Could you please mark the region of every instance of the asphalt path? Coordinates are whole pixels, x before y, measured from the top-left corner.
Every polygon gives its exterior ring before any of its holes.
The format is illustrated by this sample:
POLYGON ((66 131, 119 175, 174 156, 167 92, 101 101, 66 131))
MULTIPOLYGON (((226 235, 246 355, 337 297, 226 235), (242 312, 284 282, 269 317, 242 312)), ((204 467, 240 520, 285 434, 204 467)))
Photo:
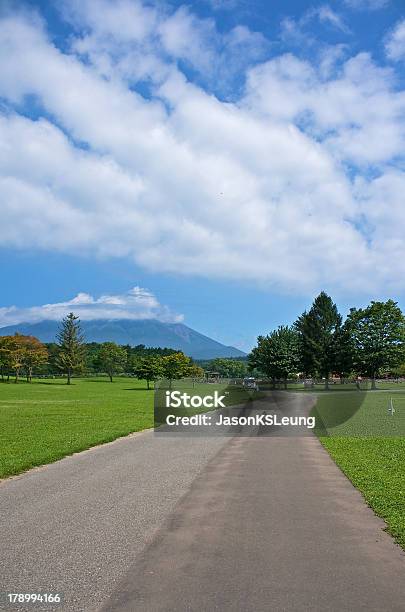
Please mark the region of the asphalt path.
MULTIPOLYGON (((312 434, 287 437, 277 430, 257 427, 244 436, 234 430, 231 435, 158 435, 148 431, 81 453, 0 484, 0 592, 63 592, 65 601, 58 607, 30 606, 36 610, 94 610, 142 612, 229 611, 399 611, 405 610, 405 555, 384 531, 384 524, 372 512, 312 434)), ((254 403, 249 414, 269 409, 284 414, 306 414, 311 403, 308 395, 278 393, 254 403)), ((19 609, 2 604, 4 610, 19 609)))

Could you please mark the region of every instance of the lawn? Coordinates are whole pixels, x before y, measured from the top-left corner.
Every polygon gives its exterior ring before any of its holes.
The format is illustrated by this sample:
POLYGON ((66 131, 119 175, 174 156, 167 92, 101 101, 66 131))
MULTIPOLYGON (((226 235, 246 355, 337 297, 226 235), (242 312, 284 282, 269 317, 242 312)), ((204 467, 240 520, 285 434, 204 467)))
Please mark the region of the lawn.
POLYGON ((153 391, 146 391, 144 382, 129 378, 116 378, 112 384, 107 378, 92 378, 90 379, 74 379, 69 387, 62 379, 34 380, 30 385, 22 381, 18 384, 8 383, 0 383, 0 478, 23 472, 32 467, 48 463, 98 444, 114 440, 118 437, 153 426, 153 391))
POLYGON ((316 427, 318 435, 361 437, 405 437, 405 390, 399 391, 390 390, 337 392, 333 391, 320 393, 317 398, 317 402, 313 412, 316 418, 316 427), (394 416, 390 413, 391 399, 395 410, 394 416))
MULTIPOLYGON (((64 379, 38 379, 29 384, 22 380, 18 383, 0 383, 0 478, 20 473, 34 467, 52 462, 65 456, 137 431, 154 426, 154 391, 146 389, 146 383, 132 378, 116 377, 112 383, 106 378, 92 378, 74 379, 69 387, 64 379)), ((191 380, 173 381, 173 388, 202 396, 218 391, 224 394, 230 387, 226 384, 192 384, 191 380)), ((225 400, 229 405, 246 401, 247 392, 242 389, 232 388, 225 400)), ((208 409, 184 411, 193 414, 208 409)))
POLYGON ((405 549, 405 437, 404 433, 405 413, 405 392, 392 390, 361 393, 336 394, 332 393, 320 395, 313 414, 323 416, 327 428, 319 427, 317 432, 321 442, 337 464, 351 481, 362 493, 365 499, 375 513, 385 520, 389 532, 401 546, 405 549), (392 417, 388 410, 390 396, 394 402, 395 412, 392 417))

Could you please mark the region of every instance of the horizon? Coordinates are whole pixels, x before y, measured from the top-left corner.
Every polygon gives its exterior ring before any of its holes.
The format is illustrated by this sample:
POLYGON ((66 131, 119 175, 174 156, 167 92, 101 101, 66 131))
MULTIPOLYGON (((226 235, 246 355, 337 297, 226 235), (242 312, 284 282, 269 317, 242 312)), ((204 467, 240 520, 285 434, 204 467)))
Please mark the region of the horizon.
MULTIPOLYGON (((143 316, 135 311, 134 306, 140 306, 135 302, 132 306, 133 310, 121 310, 127 306, 127 302, 123 300, 123 295, 119 301, 117 296, 103 296, 97 300, 86 294, 80 294, 67 303, 50 304, 40 307, 35 307, 27 309, 0 309, 0 331, 5 329, 16 328, 14 333, 20 333, 17 327, 32 326, 53 323, 60 326, 64 318, 69 314, 77 315, 78 323, 124 323, 155 322, 165 325, 182 325, 215 343, 219 343, 226 348, 236 349, 248 356, 254 346, 244 350, 231 344, 227 344, 187 325, 181 317, 168 315, 168 311, 164 310, 164 317, 159 318, 157 314, 150 316, 143 316), (1 321, 10 314, 19 318, 14 322, 8 322, 5 326, 1 321), (32 320, 22 318, 25 311, 32 320), (94 306, 101 306, 101 310, 94 310, 94 306), (70 308, 76 305, 75 312, 70 308), (104 310, 106 303, 108 308, 104 310)), ((153 295, 141 288, 135 287, 126 294, 131 300, 135 294, 136 298, 142 297, 141 306, 145 306, 144 298, 159 311, 160 306, 153 295)), ((279 321, 275 326, 259 335, 265 336, 269 333, 287 324, 279 321)), ((345 321, 350 312, 342 315, 337 306, 337 310, 341 317, 341 324, 345 321)), ((295 319, 286 326, 293 326, 302 313, 297 313, 295 319)), ((159 346, 164 349, 163 344, 153 345, 147 343, 147 346, 159 346)), ((118 344, 128 344, 135 346, 129 342, 118 342, 118 344)), ((94 342, 85 338, 85 342, 94 342)), ((225 358, 233 359, 232 355, 225 358)), ((308 312, 309 306, 303 312, 308 312)), ((105 339, 110 342, 110 337, 105 339)))

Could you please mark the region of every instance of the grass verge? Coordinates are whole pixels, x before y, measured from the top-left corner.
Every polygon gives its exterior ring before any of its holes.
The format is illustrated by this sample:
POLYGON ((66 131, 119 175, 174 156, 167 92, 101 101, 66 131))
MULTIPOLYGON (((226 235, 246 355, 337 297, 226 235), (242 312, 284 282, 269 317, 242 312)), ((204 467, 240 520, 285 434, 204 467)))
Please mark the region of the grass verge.
POLYGON ((338 398, 333 394, 320 396, 314 411, 327 416, 333 424, 326 436, 321 434, 326 432, 318 430, 320 441, 354 486, 360 490, 368 504, 376 514, 385 520, 388 532, 394 537, 397 543, 405 549, 405 438, 403 434, 403 424, 405 412, 405 393, 401 402, 399 395, 395 395, 396 412, 392 417, 387 410, 390 393, 367 392, 358 407, 359 399, 353 394, 338 398), (381 435, 369 435, 379 427, 381 435), (348 415, 347 419, 341 418, 342 413, 348 415))
POLYGON ((385 520, 389 532, 405 550, 405 440, 401 438, 343 438, 323 437, 319 439, 334 460, 350 480, 362 493, 366 501, 376 514, 385 520))

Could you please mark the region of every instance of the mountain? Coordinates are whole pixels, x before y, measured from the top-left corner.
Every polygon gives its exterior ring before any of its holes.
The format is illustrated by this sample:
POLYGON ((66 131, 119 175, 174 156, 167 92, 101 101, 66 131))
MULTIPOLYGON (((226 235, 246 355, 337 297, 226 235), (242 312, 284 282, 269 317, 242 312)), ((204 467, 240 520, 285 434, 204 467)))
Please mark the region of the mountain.
MULTIPOLYGON (((124 320, 104 320, 82 321, 81 325, 84 333, 86 342, 103 342, 110 341, 124 345, 128 344, 132 346, 143 344, 148 347, 164 347, 177 349, 196 359, 210 359, 218 357, 243 357, 245 353, 233 347, 224 345, 180 323, 164 323, 154 319, 146 320, 124 320)), ((17 332, 22 334, 35 336, 43 342, 54 342, 59 326, 59 322, 49 320, 36 323, 24 323, 0 328, 0 336, 11 335, 17 332)))

